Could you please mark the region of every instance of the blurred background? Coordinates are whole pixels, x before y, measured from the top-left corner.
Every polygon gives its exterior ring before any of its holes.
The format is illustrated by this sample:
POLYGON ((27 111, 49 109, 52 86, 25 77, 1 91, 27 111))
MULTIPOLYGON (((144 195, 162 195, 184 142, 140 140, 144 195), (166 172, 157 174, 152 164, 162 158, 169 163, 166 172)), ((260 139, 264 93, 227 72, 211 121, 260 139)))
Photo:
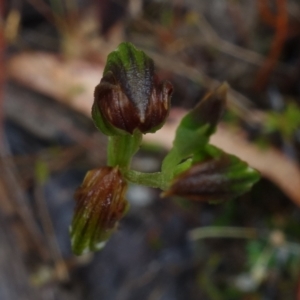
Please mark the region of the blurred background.
POLYGON ((82 299, 89 300, 236 300, 300 300, 300 4, 298 0, 88 0, 1 0, 0 61, 0 300, 54 300, 82 299), (68 229, 72 216, 74 204, 73 194, 82 181, 87 170, 106 165, 106 137, 96 131, 90 117, 94 86, 99 83, 108 53, 116 48, 121 41, 130 41, 154 59, 159 77, 172 81, 175 90, 172 100, 172 110, 165 127, 155 135, 147 135, 141 150, 133 160, 133 168, 147 172, 157 171, 164 156, 170 147, 176 126, 185 112, 201 100, 203 95, 226 80, 230 86, 227 110, 212 143, 230 153, 236 154, 261 172, 262 178, 249 193, 233 201, 217 205, 190 202, 183 199, 160 199, 158 190, 131 185, 127 197, 132 207, 102 252, 76 257, 71 253, 68 229))

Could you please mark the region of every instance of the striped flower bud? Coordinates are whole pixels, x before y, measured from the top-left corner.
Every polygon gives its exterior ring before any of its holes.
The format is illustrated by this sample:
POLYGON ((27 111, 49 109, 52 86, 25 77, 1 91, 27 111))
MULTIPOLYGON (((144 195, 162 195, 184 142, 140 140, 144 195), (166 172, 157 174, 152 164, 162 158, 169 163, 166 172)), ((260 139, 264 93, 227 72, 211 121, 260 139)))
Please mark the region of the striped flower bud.
POLYGON ((154 62, 142 51, 137 50, 131 43, 122 43, 116 50, 109 54, 103 76, 94 93, 94 102, 92 110, 92 115, 96 126, 106 135, 118 135, 126 133, 132 134, 136 130, 145 133, 154 132, 162 127, 169 112, 170 106, 170 100, 173 89, 172 85, 167 81, 160 82, 154 71, 154 62))
POLYGON ((87 173, 82 184, 75 194, 76 204, 74 215, 70 232, 73 252, 78 255, 91 251, 95 251, 104 247, 106 241, 117 227, 118 222, 126 212, 128 204, 125 199, 125 195, 127 188, 127 183, 123 178, 118 168, 106 167, 92 170, 87 173))
POLYGON ((205 161, 193 164, 189 169, 176 176, 171 184, 170 188, 162 196, 169 196, 176 195, 198 201, 218 202, 232 199, 248 191, 259 178, 258 172, 251 168, 244 162, 232 155, 224 153, 218 158, 211 158, 205 161))

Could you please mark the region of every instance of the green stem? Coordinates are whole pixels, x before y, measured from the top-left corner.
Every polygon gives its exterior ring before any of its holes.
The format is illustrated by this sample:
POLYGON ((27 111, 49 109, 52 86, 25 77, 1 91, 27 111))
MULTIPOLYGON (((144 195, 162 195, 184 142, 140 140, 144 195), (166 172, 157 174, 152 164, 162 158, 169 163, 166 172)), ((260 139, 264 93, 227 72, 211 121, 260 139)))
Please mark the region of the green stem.
POLYGON ((125 178, 129 181, 136 184, 143 185, 155 188, 159 188, 163 190, 167 189, 169 185, 169 182, 163 173, 159 172, 151 173, 144 173, 132 170, 128 170, 124 172, 124 174, 125 178))
POLYGON ((119 136, 110 136, 108 144, 108 165, 113 167, 118 166, 123 169, 128 169, 130 165, 132 157, 138 150, 142 140, 142 134, 136 130, 132 135, 128 134, 119 136))

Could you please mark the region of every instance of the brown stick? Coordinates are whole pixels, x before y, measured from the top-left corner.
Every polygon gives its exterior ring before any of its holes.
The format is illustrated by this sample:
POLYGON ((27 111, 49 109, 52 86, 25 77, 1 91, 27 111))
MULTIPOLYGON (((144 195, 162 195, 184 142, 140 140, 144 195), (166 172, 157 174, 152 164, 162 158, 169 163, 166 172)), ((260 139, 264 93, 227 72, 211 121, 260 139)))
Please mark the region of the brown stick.
POLYGON ((272 42, 271 49, 269 55, 259 72, 255 81, 255 88, 258 90, 262 90, 267 83, 269 77, 277 62, 279 58, 287 36, 288 22, 288 17, 286 0, 277 0, 277 16, 275 17, 265 8, 265 4, 266 0, 258 0, 264 8, 263 12, 265 12, 263 16, 270 22, 274 22, 274 17, 276 21, 276 29, 275 36, 272 42))
POLYGON ((0 27, 0 143, 2 143, 3 137, 3 110, 4 92, 5 72, 5 65, 4 61, 5 49, 4 26, 3 27, 4 22, 4 0, 0 0, 0 21, 2 25, 0 27))

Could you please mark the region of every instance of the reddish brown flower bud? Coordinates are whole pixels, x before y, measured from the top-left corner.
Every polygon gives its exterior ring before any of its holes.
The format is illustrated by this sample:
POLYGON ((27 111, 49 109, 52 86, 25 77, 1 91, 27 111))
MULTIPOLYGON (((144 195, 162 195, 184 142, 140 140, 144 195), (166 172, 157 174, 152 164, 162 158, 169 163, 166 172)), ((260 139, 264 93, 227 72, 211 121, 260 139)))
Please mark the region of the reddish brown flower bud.
POLYGON ((82 184, 77 191, 75 195, 76 201, 76 206, 71 228, 71 236, 73 252, 78 255, 88 251, 93 251, 101 249, 105 244, 105 242, 116 228, 118 222, 126 211, 128 204, 125 199, 125 195, 127 188, 127 183, 123 178, 118 168, 106 167, 92 170, 87 173, 82 184))
POLYGON ((96 88, 94 93, 95 99, 92 112, 94 121, 97 127, 104 133, 108 135, 115 135, 124 133, 124 132, 132 134, 134 130, 138 130, 143 133, 154 132, 162 126, 169 112, 170 106, 170 100, 173 89, 172 85, 166 81, 160 83, 154 71, 154 64, 153 60, 146 56, 144 52, 138 50, 132 45, 128 43, 122 43, 117 50, 109 55, 103 78, 100 83, 96 88))
POLYGON ((202 162, 196 163, 190 168, 182 173, 174 179, 169 189, 162 196, 167 196, 176 195, 198 201, 223 201, 232 199, 248 191, 259 178, 258 172, 252 169, 244 162, 232 155, 224 154, 217 158, 212 158, 202 162))

